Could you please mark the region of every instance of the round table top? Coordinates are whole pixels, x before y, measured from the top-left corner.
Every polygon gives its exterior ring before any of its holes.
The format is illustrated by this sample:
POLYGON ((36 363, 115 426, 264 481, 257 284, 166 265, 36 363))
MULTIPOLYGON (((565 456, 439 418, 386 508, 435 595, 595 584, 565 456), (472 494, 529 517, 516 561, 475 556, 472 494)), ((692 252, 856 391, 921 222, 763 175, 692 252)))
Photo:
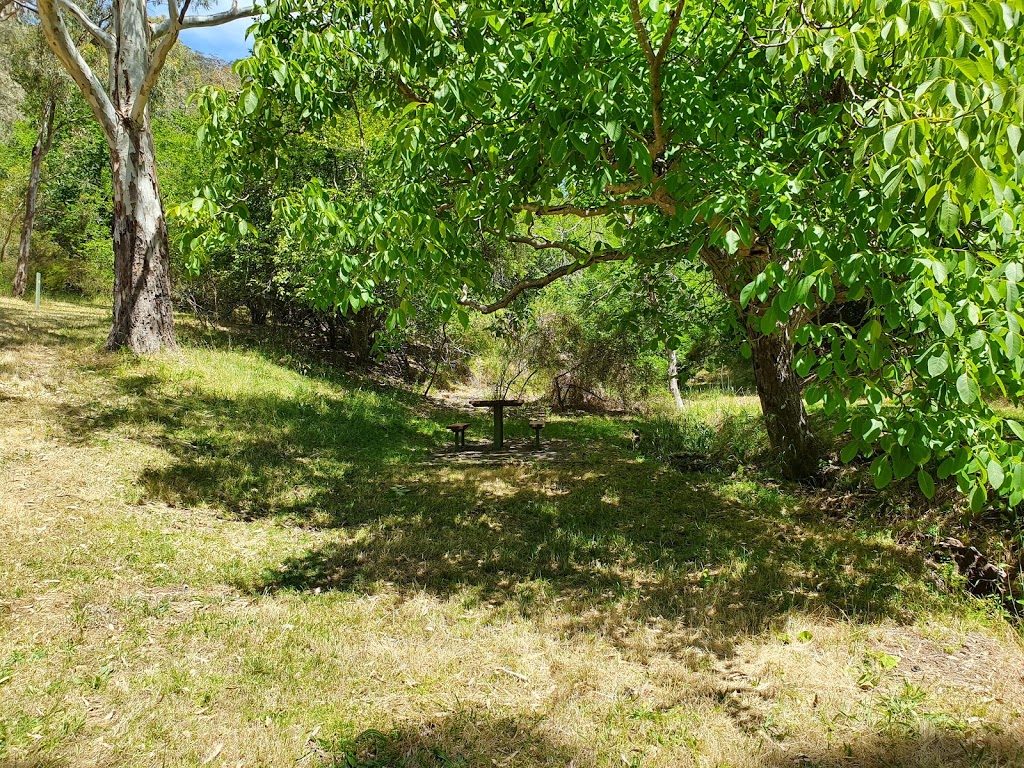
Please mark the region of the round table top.
POLYGON ((492 399, 494 400, 476 400, 470 401, 470 405, 477 407, 487 407, 508 406, 515 407, 523 405, 524 401, 520 400, 492 399))

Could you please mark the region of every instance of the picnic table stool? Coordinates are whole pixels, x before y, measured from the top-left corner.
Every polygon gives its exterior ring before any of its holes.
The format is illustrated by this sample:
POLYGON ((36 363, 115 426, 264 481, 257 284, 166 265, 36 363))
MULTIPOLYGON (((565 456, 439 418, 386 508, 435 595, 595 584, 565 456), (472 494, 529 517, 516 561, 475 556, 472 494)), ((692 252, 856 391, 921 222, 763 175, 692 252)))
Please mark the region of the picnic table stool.
POLYGON ((455 439, 455 446, 465 446, 465 434, 469 424, 467 423, 456 423, 447 426, 447 429, 453 432, 455 439))
POLYGON ((529 423, 530 427, 535 432, 535 447, 539 448, 541 444, 540 441, 540 433, 545 425, 545 421, 538 419, 531 419, 529 423))

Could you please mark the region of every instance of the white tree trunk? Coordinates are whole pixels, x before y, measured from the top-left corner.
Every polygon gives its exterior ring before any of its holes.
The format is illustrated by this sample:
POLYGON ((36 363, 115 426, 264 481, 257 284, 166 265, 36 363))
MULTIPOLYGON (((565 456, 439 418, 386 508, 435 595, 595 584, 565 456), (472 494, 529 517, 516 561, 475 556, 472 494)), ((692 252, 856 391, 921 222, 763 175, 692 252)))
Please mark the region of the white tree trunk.
POLYGON ((167 234, 156 171, 156 164, 152 136, 147 119, 142 126, 126 126, 119 131, 111 155, 114 186, 114 220, 113 233, 114 255, 113 323, 107 342, 108 350, 127 348, 139 354, 148 354, 176 347, 172 307, 167 234))
POLYGON ((141 355, 175 347, 170 281, 169 251, 147 104, 167 55, 183 28, 212 26, 252 15, 252 6, 240 7, 236 0, 229 11, 187 18, 188 3, 179 11, 177 0, 168 0, 168 18, 156 24, 149 23, 146 0, 111 0, 109 23, 105 26, 96 23, 72 0, 36 0, 41 28, 51 49, 81 89, 109 144, 114 192, 114 261, 113 322, 106 348, 112 349, 128 348, 141 355), (110 70, 106 86, 96 77, 69 33, 64 19, 69 15, 92 36, 94 42, 107 53, 110 70))
POLYGON ((147 108, 138 106, 151 65, 150 39, 145 0, 114 0, 112 7, 112 28, 119 44, 113 52, 110 91, 117 122, 109 137, 114 205, 113 244, 114 250, 113 324, 106 344, 108 351, 126 348, 138 354, 149 354, 176 347, 173 318, 167 233, 158 181, 153 139, 147 108))
POLYGON ((685 403, 681 395, 678 377, 678 356, 676 350, 672 349, 668 354, 669 368, 668 366, 669 384, 669 388, 675 403, 679 410, 685 410, 685 403))

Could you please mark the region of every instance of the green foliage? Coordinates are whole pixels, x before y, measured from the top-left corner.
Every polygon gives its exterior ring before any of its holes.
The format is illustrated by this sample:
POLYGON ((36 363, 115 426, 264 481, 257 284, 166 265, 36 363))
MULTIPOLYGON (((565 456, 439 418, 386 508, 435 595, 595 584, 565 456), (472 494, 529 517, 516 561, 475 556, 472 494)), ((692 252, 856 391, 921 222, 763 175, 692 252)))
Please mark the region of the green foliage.
MULTIPOLYGON (((286 103, 311 124, 326 124, 348 107, 357 75, 395 119, 394 141, 384 159, 394 178, 371 199, 342 202, 323 183, 311 182, 287 219, 310 253, 325 250, 320 270, 336 302, 363 302, 385 281, 400 294, 428 283, 436 293, 433 304, 454 316, 466 291, 489 296, 493 243, 522 237, 539 217, 572 215, 598 224, 556 246, 578 263, 611 255, 647 265, 699 258, 709 265, 752 337, 788 328, 802 347, 798 370, 815 378, 807 398, 821 405, 854 442, 844 455, 873 454, 876 485, 917 473, 926 492, 932 478, 954 476, 979 510, 991 489, 1018 503, 1024 496, 1021 442, 994 406, 1021 399, 1019 304, 1022 146, 1021 11, 1014 4, 973 0, 767 3, 630 4, 624 0, 576 0, 553 7, 537 1, 415 4, 391 0, 340 5, 307 0, 274 0, 259 27, 253 58, 237 66, 245 85, 238 101, 210 95, 208 145, 232 162, 275 142, 280 105, 286 103), (823 308, 859 300, 865 308, 856 322, 829 319, 823 308), (338 254, 338 246, 372 249, 372 260, 338 254)), ((221 193, 234 178, 230 169, 204 205, 241 215, 221 193)))

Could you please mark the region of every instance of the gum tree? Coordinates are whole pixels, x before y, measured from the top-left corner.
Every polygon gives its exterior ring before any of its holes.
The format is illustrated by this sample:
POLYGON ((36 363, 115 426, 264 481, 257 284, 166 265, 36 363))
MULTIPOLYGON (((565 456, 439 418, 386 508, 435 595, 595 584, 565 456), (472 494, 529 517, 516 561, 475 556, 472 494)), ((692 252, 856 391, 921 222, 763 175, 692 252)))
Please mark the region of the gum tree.
MULTIPOLYGON (((239 68, 248 81, 237 102, 212 96, 210 147, 227 161, 216 193, 235 200, 254 148, 271 148, 280 104, 294 104, 309 122, 328 121, 351 104, 349 84, 356 73, 396 120, 390 187, 374 199, 349 205, 319 182, 280 206, 298 244, 315 260, 326 301, 357 302, 381 282, 435 285, 437 303, 451 311, 497 312, 526 292, 598 263, 619 260, 650 263, 700 260, 708 267, 745 329, 770 438, 790 478, 811 477, 818 467, 819 449, 801 396, 805 383, 852 438, 845 457, 874 453, 878 485, 920 469, 922 488, 929 492, 933 460, 970 490, 992 480, 989 464, 1021 466, 1013 435, 991 407, 995 395, 1016 397, 1021 370, 1016 290, 1020 222, 1021 13, 1013 4, 996 2, 685 2, 586 0, 425 4, 390 0, 341 6, 309 0, 277 0, 260 26, 254 58, 239 68), (562 263, 495 296, 489 284, 488 248, 496 242, 562 255, 562 263), (562 237, 553 221, 593 222, 562 237), (829 313, 829 306, 857 301, 857 313, 829 313), (928 363, 941 341, 947 365, 928 363), (970 329, 971 344, 953 344, 970 329)), ((196 210, 219 211, 216 200, 198 200, 196 210)), ((1003 474, 991 484, 1011 493, 1003 474)))
POLYGON ((26 292, 31 244, 38 208, 43 165, 57 133, 75 115, 71 83, 52 56, 36 24, 29 24, 15 17, 7 21, 5 33, 0 42, 4 55, 9 56, 8 68, 24 95, 21 105, 21 110, 38 120, 36 139, 31 152, 28 177, 24 194, 22 223, 13 284, 13 295, 20 297, 26 292))
POLYGON ((59 62, 81 90, 109 145, 113 184, 114 219, 113 224, 114 265, 113 322, 106 346, 110 350, 127 348, 137 353, 151 353, 176 347, 172 309, 167 232, 160 192, 148 104, 169 53, 183 29, 212 26, 252 15, 252 6, 240 6, 236 0, 228 11, 189 15, 191 0, 169 0, 167 19, 150 19, 146 0, 112 0, 101 17, 89 14, 72 0, 39 0, 32 6, 17 3, 22 10, 36 13, 43 35, 59 62), (80 30, 102 54, 108 66, 101 76, 96 74, 74 36, 80 30))

